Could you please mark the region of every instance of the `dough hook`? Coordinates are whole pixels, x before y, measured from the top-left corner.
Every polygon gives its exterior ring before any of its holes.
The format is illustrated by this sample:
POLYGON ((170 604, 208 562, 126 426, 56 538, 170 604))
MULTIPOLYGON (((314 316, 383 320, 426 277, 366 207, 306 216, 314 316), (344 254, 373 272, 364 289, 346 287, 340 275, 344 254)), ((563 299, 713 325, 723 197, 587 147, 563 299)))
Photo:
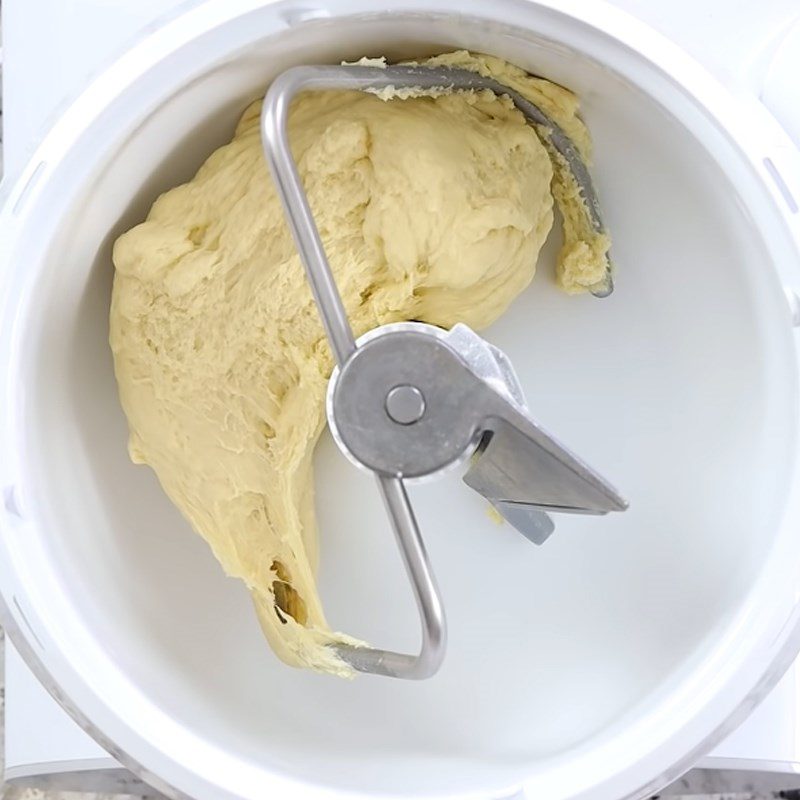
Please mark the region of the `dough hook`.
MULTIPOLYGON (((290 150, 286 123, 292 97, 302 90, 377 90, 393 87, 484 89, 507 95, 565 159, 582 194, 593 230, 604 231, 597 198, 587 169, 569 137, 534 104, 499 83, 467 70, 418 66, 341 66, 296 66, 279 75, 265 95, 261 118, 262 144, 337 365, 329 385, 327 408, 330 427, 340 448, 356 465, 375 474, 418 605, 422 626, 422 643, 418 656, 365 647, 336 645, 337 654, 357 671, 417 680, 432 676, 442 663, 446 646, 446 626, 443 605, 403 480, 433 476, 470 458, 464 482, 489 500, 510 524, 534 542, 542 543, 555 528, 546 511, 599 514, 626 509, 627 503, 614 488, 531 419, 519 383, 507 356, 460 323, 449 332, 417 322, 378 327, 356 343, 290 150)), ((613 290, 610 268, 605 283, 592 293, 604 298, 613 290)))

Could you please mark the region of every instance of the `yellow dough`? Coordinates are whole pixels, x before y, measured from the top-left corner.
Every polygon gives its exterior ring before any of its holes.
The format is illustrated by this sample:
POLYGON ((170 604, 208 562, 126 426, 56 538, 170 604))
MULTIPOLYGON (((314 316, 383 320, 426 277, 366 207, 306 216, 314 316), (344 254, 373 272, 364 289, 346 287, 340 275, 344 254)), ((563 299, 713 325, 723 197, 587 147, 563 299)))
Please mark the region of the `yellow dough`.
MULTIPOLYGON (((258 102, 246 109, 231 143, 214 152, 191 181, 160 196, 145 221, 117 239, 113 254, 116 270, 110 316, 110 337, 122 406, 130 424, 130 458, 153 467, 166 493, 207 542, 227 573, 243 580, 251 592, 263 630, 275 651, 285 662, 347 677, 353 672, 326 644, 352 640, 328 628, 315 585, 317 552, 312 455, 324 423, 324 400, 332 358, 261 150, 258 102)), ((384 323, 415 319, 446 327, 461 321, 479 330, 494 321, 532 280, 538 253, 553 223, 552 161, 536 134, 509 100, 485 92, 386 100, 364 92, 302 94, 292 106, 289 125, 292 146, 325 247, 356 336, 384 323)), ((588 139, 572 93, 493 58, 460 52, 434 59, 490 73, 535 101, 572 136, 588 157, 588 139)), ((559 280, 567 291, 579 291, 602 279, 608 242, 571 223, 580 201, 557 166, 554 192, 564 204, 566 225, 559 280)))

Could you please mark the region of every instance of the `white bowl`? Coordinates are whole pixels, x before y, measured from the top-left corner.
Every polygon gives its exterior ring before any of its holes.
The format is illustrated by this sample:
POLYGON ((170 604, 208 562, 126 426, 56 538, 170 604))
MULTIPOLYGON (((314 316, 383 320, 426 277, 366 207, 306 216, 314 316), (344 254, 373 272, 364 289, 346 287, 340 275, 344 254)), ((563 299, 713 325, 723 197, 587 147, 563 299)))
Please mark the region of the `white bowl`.
MULTIPOLYGON (((617 800, 655 789, 686 768, 762 696, 797 651, 800 572, 798 454, 798 358, 782 284, 798 284, 798 244, 789 227, 790 209, 767 175, 764 129, 687 59, 654 34, 600 3, 395 0, 387 13, 368 0, 305 3, 232 0, 207 3, 157 31, 101 76, 60 120, 10 194, 3 212, 1 473, 5 499, 0 580, 11 635, 52 691, 111 752, 159 787, 198 798, 366 796, 583 798, 617 800), (239 112, 286 66, 370 55, 404 57, 463 47, 495 54, 577 90, 595 141, 597 183, 614 238, 618 288, 610 300, 565 297, 553 285, 554 240, 543 255, 535 283, 486 336, 511 355, 535 416, 618 485, 632 502, 629 512, 604 518, 559 518, 557 532, 542 549, 488 519, 483 503, 454 477, 411 490, 449 613, 451 648, 437 677, 417 684, 365 676, 350 683, 286 668, 264 643, 243 585, 224 577, 207 548, 164 497, 151 471, 130 464, 107 340, 111 242, 145 215, 156 194, 190 177, 208 153, 230 137, 239 112)), ((373 483, 350 466, 326 437, 316 456, 322 554, 321 589, 331 624, 381 646, 414 648, 418 631, 413 605, 373 483)))

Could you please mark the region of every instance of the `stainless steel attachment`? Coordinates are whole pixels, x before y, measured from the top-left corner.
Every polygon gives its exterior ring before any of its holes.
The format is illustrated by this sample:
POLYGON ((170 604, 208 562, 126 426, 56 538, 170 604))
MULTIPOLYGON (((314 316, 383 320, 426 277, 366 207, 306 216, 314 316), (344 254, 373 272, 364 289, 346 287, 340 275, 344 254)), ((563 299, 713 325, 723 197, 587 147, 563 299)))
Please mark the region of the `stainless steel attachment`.
MULTIPOLYGON (((603 231, 598 202, 586 166, 564 132, 534 104, 497 82, 465 70, 411 66, 374 67, 347 65, 294 67, 276 78, 265 96, 261 119, 264 150, 337 364, 329 384, 328 421, 339 446, 355 464, 375 474, 416 599, 423 629, 419 655, 405 654, 365 647, 337 646, 337 654, 358 671, 403 678, 423 679, 436 673, 446 649, 446 622, 442 603, 403 480, 428 478, 469 459, 463 481, 484 496, 510 524, 535 543, 542 543, 554 529, 548 511, 596 514, 624 510, 628 504, 608 483, 530 418, 520 384, 507 357, 463 324, 448 331, 414 322, 381 327, 356 343, 288 144, 287 121, 290 101, 298 91, 344 89, 379 90, 388 87, 451 88, 455 90, 488 89, 508 96, 568 163, 585 200, 592 228, 603 231)), ((593 292, 606 297, 613 289, 610 272, 605 283, 593 292)))

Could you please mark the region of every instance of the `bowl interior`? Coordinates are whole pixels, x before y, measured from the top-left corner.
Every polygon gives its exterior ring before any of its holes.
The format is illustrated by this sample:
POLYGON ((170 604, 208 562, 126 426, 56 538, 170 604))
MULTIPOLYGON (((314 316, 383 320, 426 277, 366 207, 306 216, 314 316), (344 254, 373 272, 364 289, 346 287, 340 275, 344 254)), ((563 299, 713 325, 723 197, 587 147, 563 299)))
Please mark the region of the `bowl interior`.
MULTIPOLYGON (((459 19, 370 16, 306 21, 262 37, 206 66, 114 143, 114 156, 89 171, 48 248, 30 346, 28 401, 30 462, 38 477, 35 491, 51 521, 45 534, 54 569, 86 625, 129 679, 175 719, 241 759, 318 782, 376 793, 474 790, 511 783, 646 716, 725 639, 773 547, 793 437, 775 435, 790 417, 794 378, 786 343, 777 331, 768 252, 740 196, 710 154, 662 105, 605 65, 582 55, 577 44, 459 19), (552 280, 558 233, 553 231, 533 284, 486 336, 512 357, 536 417, 619 486, 632 503, 629 512, 601 518, 559 516, 555 535, 540 549, 489 517, 485 503, 454 476, 410 490, 449 612, 450 642, 446 664, 434 679, 416 684, 364 677, 350 683, 287 668, 275 659, 262 638, 243 585, 224 576, 206 547, 167 500, 150 470, 130 464, 107 341, 112 240, 143 217, 158 193, 188 178, 212 150, 230 137, 240 110, 288 65, 370 56, 408 57, 460 47, 491 52, 575 89, 595 141, 595 176, 614 243, 618 288, 609 300, 563 296, 552 280)), ((332 625, 382 646, 411 649, 417 647, 417 615, 372 481, 349 466, 326 434, 316 457, 323 599, 332 625)))

